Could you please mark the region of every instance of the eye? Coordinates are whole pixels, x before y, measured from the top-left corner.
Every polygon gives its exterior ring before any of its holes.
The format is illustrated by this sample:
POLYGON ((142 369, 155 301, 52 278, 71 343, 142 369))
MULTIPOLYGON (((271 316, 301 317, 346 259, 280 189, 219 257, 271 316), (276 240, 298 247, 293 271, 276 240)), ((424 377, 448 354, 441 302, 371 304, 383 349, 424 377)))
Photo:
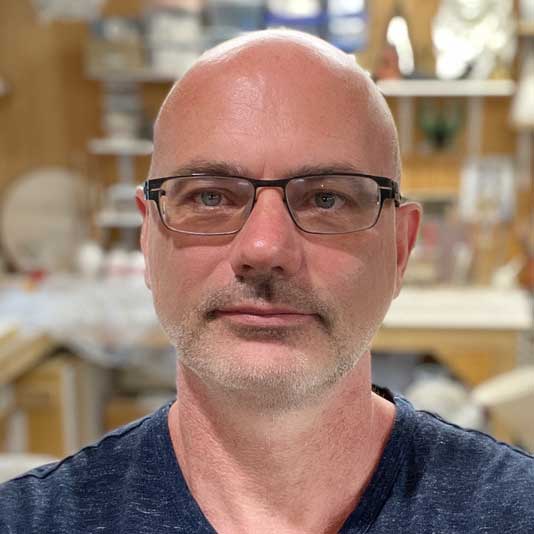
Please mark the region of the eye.
POLYGON ((331 208, 340 200, 339 195, 334 193, 326 191, 322 191, 314 194, 314 200, 318 208, 327 209, 331 208))
POLYGON ((217 206, 221 203, 222 199, 222 194, 215 191, 202 191, 199 195, 201 201, 204 205, 212 207, 217 206))

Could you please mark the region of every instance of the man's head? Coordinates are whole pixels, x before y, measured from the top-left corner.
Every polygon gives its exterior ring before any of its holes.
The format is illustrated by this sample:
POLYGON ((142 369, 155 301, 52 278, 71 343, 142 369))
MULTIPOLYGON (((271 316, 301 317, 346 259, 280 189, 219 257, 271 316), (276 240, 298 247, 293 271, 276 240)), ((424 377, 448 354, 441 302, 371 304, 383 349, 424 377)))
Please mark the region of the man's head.
MULTIPOLYGON (((143 215, 142 245, 147 265, 146 281, 153 293, 156 311, 171 342, 177 347, 182 368, 195 373, 203 383, 264 407, 282 409, 298 406, 320 396, 360 362, 398 289, 417 230, 420 210, 413 204, 396 207, 392 200, 386 200, 376 225, 364 231, 331 235, 307 233, 296 227, 284 202, 283 189, 263 187, 257 190, 255 206, 240 231, 232 235, 202 236, 173 232, 163 225, 154 201, 137 200, 143 215)), ((238 38, 207 52, 172 89, 162 107, 156 123, 151 178, 202 172, 243 176, 266 181, 335 171, 371 174, 399 180, 400 166, 396 134, 391 115, 381 95, 353 58, 314 37, 291 31, 265 31, 238 38)))

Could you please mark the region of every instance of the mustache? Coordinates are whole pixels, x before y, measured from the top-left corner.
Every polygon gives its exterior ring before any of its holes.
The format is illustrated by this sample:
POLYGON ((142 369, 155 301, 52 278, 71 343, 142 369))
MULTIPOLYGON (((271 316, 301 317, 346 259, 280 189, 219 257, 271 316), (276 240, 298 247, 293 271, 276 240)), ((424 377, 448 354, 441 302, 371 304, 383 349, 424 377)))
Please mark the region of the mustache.
POLYGON ((238 279, 227 285, 209 292, 204 295, 197 309, 206 320, 214 320, 217 310, 229 306, 241 305, 244 301, 248 304, 261 303, 268 303, 272 305, 287 306, 294 308, 303 313, 316 314, 324 327, 330 331, 334 323, 335 317, 334 307, 322 298, 315 289, 309 286, 304 287, 293 282, 273 275, 259 275, 245 279, 238 279))

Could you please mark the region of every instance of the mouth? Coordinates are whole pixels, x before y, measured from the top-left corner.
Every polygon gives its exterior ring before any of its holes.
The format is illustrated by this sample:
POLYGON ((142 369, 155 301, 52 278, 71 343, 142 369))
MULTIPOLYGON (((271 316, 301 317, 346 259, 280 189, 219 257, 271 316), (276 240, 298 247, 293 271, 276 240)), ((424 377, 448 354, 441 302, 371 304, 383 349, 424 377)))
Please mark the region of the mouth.
POLYGON ((225 320, 235 324, 245 325, 260 328, 293 327, 307 324, 319 318, 317 314, 304 312, 288 307, 250 306, 236 306, 214 310, 212 313, 213 318, 217 318, 225 320))

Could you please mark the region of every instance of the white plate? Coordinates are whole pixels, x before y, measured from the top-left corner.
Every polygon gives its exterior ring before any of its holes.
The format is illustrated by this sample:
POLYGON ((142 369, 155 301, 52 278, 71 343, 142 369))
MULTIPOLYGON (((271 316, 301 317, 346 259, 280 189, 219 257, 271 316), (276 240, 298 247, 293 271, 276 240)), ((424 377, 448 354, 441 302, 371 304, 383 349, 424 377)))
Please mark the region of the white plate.
POLYGON ((74 264, 78 247, 86 236, 89 218, 90 185, 79 175, 67 169, 59 168, 39 168, 15 179, 5 193, 0 214, 0 238, 4 252, 15 267, 21 271, 44 270, 48 272, 69 270, 74 264))

